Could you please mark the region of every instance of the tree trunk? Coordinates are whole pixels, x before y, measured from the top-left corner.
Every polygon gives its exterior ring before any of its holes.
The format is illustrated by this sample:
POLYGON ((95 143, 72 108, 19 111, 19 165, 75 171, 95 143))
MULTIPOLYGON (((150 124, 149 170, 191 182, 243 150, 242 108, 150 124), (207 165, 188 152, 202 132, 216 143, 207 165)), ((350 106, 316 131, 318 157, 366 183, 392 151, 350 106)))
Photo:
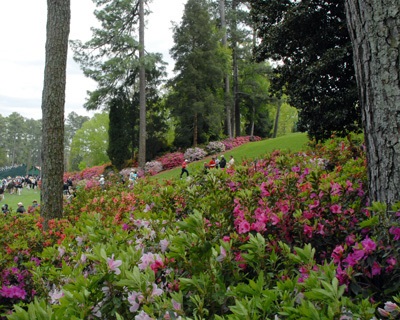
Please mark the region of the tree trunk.
MULTIPOLYGON (((240 120, 240 107, 238 93, 239 95, 239 84, 238 69, 238 65, 237 50, 238 52, 236 36, 237 38, 237 21, 236 16, 232 22, 232 35, 233 69, 233 76, 234 110, 233 120, 234 126, 234 136, 236 137, 241 135, 240 120)), ((235 16, 237 9, 237 0, 232 0, 232 9, 235 16)))
POLYGON ((275 119, 273 135, 273 138, 275 138, 277 137, 278 127, 279 125, 280 111, 282 103, 282 102, 281 98, 278 102, 277 109, 277 111, 275 119))
POLYGON ((47 30, 46 51, 44 77, 44 84, 42 96, 42 169, 41 214, 45 220, 45 227, 46 229, 48 220, 62 217, 63 207, 63 197, 62 192, 63 188, 64 156, 64 120, 66 73, 68 45, 68 40, 70 28, 70 0, 47 0, 48 10, 46 32, 47 30))
MULTIPOLYGON (((224 98, 226 109, 226 127, 227 135, 231 138, 233 137, 232 130, 231 113, 232 105, 231 107, 230 88, 230 78, 229 74, 226 74, 224 80, 224 86, 225 100, 224 98)), ((226 48, 228 47, 227 40, 226 22, 225 15, 225 0, 221 0, 219 1, 219 5, 221 24, 221 28, 223 33, 222 42, 223 47, 226 48)))
POLYGON ((139 41, 140 49, 139 47, 140 70, 139 78, 140 84, 140 119, 139 142, 139 167, 144 169, 146 161, 146 91, 146 81, 145 66, 144 57, 145 53, 144 38, 144 0, 139 0, 139 16, 140 20, 139 31, 139 41))
POLYGON ((377 201, 390 204, 400 199, 400 171, 398 167, 400 162, 400 86, 399 82, 400 70, 400 11, 399 0, 346 0, 346 12, 349 31, 353 45, 355 69, 363 120, 368 167, 369 189, 371 201, 377 201))
POLYGON ((196 113, 194 114, 193 125, 193 147, 197 147, 198 139, 198 114, 196 113))

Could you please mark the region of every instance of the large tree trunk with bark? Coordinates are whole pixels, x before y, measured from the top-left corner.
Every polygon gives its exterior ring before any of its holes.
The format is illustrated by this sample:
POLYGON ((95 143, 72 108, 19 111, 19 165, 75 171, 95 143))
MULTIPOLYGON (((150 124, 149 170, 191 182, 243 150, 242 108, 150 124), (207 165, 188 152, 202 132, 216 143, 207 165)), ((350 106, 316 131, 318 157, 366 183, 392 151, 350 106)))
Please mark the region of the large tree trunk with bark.
POLYGON ((139 17, 140 21, 139 30, 139 42, 140 46, 139 50, 140 66, 139 83, 140 81, 140 117, 139 140, 139 167, 144 169, 146 161, 146 98, 146 78, 144 57, 145 57, 144 29, 144 0, 139 0, 139 17))
MULTIPOLYGON (((231 116, 231 112, 232 106, 230 94, 230 76, 231 75, 227 74, 224 77, 224 88, 226 113, 226 131, 229 138, 233 137, 232 129, 231 116)), ((224 48, 228 48, 227 39, 226 21, 225 16, 225 0, 221 0, 219 1, 219 5, 221 24, 221 28, 223 33, 222 40, 222 44, 224 48)))
POLYGON ((47 30, 45 65, 44 76, 44 84, 42 96, 42 177, 41 204, 41 214, 45 219, 45 228, 47 225, 47 221, 53 218, 58 218, 62 217, 63 207, 63 197, 62 193, 63 185, 64 159, 64 120, 65 98, 67 56, 68 48, 68 40, 70 28, 70 0, 47 0, 48 11, 46 31, 47 30))
POLYGON ((347 20, 354 51, 354 62, 359 92, 359 96, 362 112, 367 154, 370 200, 391 204, 400 198, 400 85, 399 81, 400 75, 400 5, 399 0, 346 0, 346 8, 347 20))

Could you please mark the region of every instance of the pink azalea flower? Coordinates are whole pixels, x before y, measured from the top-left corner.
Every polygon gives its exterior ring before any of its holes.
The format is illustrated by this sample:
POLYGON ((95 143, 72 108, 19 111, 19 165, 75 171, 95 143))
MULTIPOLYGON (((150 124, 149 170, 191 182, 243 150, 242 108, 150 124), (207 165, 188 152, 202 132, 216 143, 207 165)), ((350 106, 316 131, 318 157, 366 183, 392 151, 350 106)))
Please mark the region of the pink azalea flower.
POLYGON ((220 255, 215 259, 219 262, 222 262, 224 259, 225 261, 225 259, 227 255, 226 251, 221 245, 220 248, 220 255))
POLYGON ((364 257, 364 251, 362 250, 355 250, 354 252, 349 254, 346 259, 345 259, 342 261, 348 264, 348 265, 353 267, 354 266, 364 257))
POLYGON ((157 287, 158 286, 154 283, 153 282, 152 287, 153 287, 151 296, 153 297, 158 296, 160 296, 163 292, 163 290, 157 287))
POLYGON ((12 285, 8 287, 7 286, 3 286, 0 290, 0 296, 5 297, 3 298, 20 299, 24 300, 26 296, 26 292, 25 290, 13 285, 12 285))
POLYGON ((132 312, 136 312, 139 308, 140 307, 140 303, 138 303, 137 299, 139 295, 141 295, 142 294, 137 292, 133 292, 129 294, 127 299, 131 306, 129 310, 132 312))
POLYGON ((172 303, 174 310, 178 311, 181 310, 181 304, 177 302, 173 299, 172 298, 172 303))
POLYGON ((391 227, 389 230, 390 233, 394 235, 394 240, 400 240, 400 228, 398 227, 391 227))
POLYGON ((344 250, 343 246, 339 245, 340 246, 336 246, 331 255, 335 264, 341 263, 340 262, 343 256, 344 250))
POLYGON ((385 303, 384 309, 389 312, 394 312, 394 311, 398 312, 400 311, 400 307, 397 304, 390 301, 389 301, 385 303))
POLYGON ((377 309, 380 315, 384 317, 389 317, 391 316, 389 312, 381 308, 379 308, 377 309))
POLYGON ((372 276, 379 275, 381 274, 382 269, 380 265, 375 260, 372 267, 372 276))
POLYGON ((275 213, 271 213, 270 217, 271 219, 271 224, 274 225, 278 225, 276 224, 280 223, 280 219, 275 213))
POLYGON ((335 205, 330 206, 330 209, 332 213, 338 213, 336 214, 342 213, 342 210, 341 205, 337 204, 333 204, 335 205))
POLYGON ((135 316, 135 320, 152 320, 154 319, 150 317, 147 313, 142 310, 139 314, 135 316))
POLYGON ((311 226, 305 225, 304 226, 304 231, 305 235, 309 238, 312 238, 313 228, 311 226))
POLYGON ((339 197, 342 193, 342 188, 340 184, 335 182, 331 182, 331 195, 333 196, 338 195, 339 197))
POLYGON ((376 248, 376 243, 368 237, 361 242, 361 243, 365 252, 365 253, 369 254, 373 252, 376 248))
POLYGON ((122 260, 114 260, 114 253, 111 258, 107 258, 107 262, 109 270, 117 275, 119 275, 121 272, 119 268, 118 267, 122 265, 122 260))
POLYGON ((51 291, 50 290, 49 294, 51 301, 52 304, 56 303, 60 299, 64 296, 64 294, 62 290, 59 290, 55 289, 51 291))
POLYGON ((169 241, 166 239, 164 239, 160 241, 161 252, 164 253, 167 249, 169 245, 169 241))
POLYGON ((250 223, 246 220, 241 220, 239 223, 238 229, 238 233, 241 234, 246 233, 250 231, 250 223))

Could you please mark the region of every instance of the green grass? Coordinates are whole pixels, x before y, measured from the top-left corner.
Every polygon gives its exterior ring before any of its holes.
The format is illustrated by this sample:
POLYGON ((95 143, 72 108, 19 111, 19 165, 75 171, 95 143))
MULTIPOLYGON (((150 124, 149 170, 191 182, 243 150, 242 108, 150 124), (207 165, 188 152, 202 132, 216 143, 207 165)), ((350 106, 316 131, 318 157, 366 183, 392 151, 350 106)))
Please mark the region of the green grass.
MULTIPOLYGON (((307 135, 304 133, 293 133, 273 139, 269 139, 245 144, 236 148, 225 152, 224 155, 227 161, 229 161, 230 155, 233 155, 236 165, 241 163, 245 159, 256 159, 262 157, 271 152, 278 149, 281 150, 296 152, 304 149, 308 141, 307 135)), ((156 179, 160 181, 174 179, 179 179, 181 168, 175 168, 170 170, 162 172, 152 177, 152 179, 156 179)), ((189 164, 187 168, 190 174, 194 174, 202 170, 204 162, 208 162, 211 157, 206 158, 189 164)))
POLYGON ((32 205, 33 200, 37 200, 39 204, 40 200, 40 193, 38 189, 34 190, 25 188, 21 190, 21 195, 15 194, 10 194, 6 191, 4 195, 5 195, 5 200, 4 198, 1 202, 0 200, 0 205, 3 206, 3 204, 8 204, 9 208, 12 212, 15 212, 18 207, 17 204, 21 201, 27 211, 28 207, 32 205))

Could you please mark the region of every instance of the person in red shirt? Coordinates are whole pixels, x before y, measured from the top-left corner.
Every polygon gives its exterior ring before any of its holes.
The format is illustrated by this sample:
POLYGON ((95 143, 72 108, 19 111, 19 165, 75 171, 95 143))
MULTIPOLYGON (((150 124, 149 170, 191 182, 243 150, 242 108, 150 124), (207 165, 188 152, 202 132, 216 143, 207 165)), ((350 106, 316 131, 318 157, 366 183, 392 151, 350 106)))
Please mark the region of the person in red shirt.
POLYGON ((184 162, 182 164, 182 170, 180 175, 180 179, 182 179, 183 174, 186 173, 188 178, 189 174, 189 173, 187 169, 187 164, 188 160, 184 160, 184 162))
POLYGON ((209 168, 212 169, 216 167, 215 157, 212 157, 208 165, 209 165, 209 168))

